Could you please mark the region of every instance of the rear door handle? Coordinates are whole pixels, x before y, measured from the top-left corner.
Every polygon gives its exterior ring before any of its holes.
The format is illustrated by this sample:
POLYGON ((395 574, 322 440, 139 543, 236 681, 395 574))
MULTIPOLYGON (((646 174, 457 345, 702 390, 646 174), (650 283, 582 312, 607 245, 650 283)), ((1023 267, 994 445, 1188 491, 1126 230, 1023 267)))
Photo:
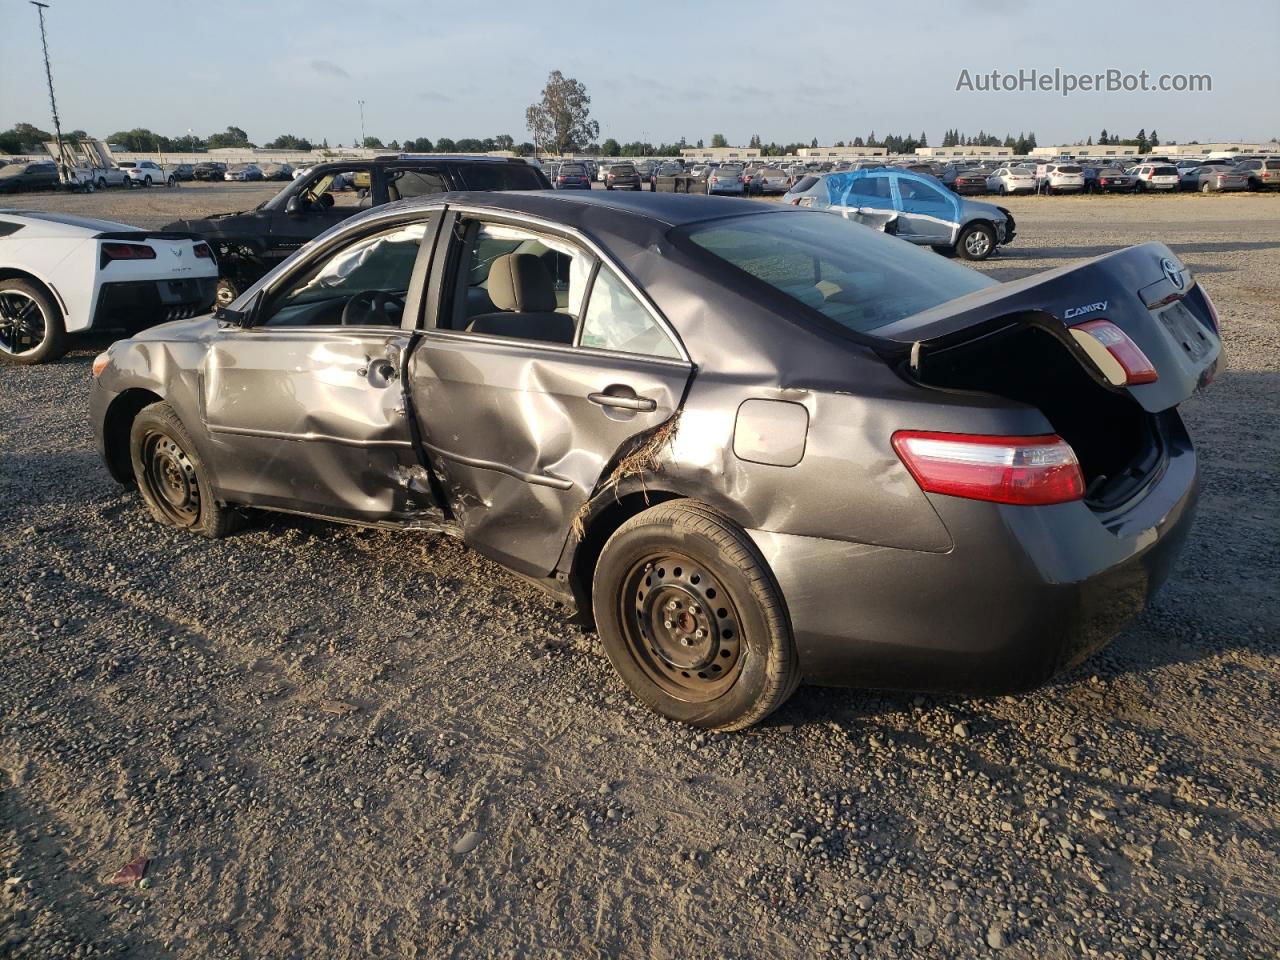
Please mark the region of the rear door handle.
POLYGON ((603 407, 611 407, 629 410, 635 412, 653 412, 656 408, 656 401, 648 397, 638 396, 617 395, 605 392, 596 392, 588 395, 588 399, 592 402, 603 407))

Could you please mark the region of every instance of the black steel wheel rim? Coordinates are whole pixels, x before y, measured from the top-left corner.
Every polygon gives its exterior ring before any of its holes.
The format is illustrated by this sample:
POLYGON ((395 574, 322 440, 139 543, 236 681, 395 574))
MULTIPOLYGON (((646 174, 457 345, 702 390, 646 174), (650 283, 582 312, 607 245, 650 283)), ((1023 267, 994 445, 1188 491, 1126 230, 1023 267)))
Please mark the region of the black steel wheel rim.
POLYGON ((14 357, 31 353, 39 349, 46 337, 46 321, 39 303, 30 295, 20 290, 7 290, 0 293, 0 350, 14 357))
POLYGON ((721 696, 734 685, 742 671, 745 654, 740 617, 727 591, 707 566, 679 553, 669 552, 647 556, 634 563, 624 579, 621 594, 621 620, 628 654, 645 676, 667 695, 685 702, 708 702, 721 696))
POLYGON ((144 481, 151 499, 170 521, 179 526, 192 526, 199 521, 201 493, 195 468, 187 454, 173 438, 161 431, 149 431, 143 438, 141 457, 144 481))

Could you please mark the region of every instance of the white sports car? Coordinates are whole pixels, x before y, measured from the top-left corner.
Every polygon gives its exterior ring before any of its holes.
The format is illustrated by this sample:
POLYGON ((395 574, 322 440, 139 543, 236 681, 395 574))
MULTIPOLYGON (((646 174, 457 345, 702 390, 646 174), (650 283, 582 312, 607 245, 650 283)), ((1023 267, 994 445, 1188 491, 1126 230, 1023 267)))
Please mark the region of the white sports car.
POLYGON ((68 334, 85 331, 122 330, 130 333, 154 324, 194 316, 208 310, 213 302, 218 271, 214 255, 209 245, 191 235, 138 229, 124 224, 48 212, 0 209, 0 360, 32 365, 57 359, 68 349, 68 334))

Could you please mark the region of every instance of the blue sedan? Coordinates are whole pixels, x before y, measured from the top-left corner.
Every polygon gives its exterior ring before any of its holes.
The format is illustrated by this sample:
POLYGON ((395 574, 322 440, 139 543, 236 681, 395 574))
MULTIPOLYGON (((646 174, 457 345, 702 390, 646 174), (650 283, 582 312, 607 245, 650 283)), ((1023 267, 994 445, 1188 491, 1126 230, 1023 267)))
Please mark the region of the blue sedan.
POLYGON ((999 245, 1011 243, 1015 234, 1014 217, 1005 207, 966 199, 944 188, 936 178, 890 167, 802 177, 783 198, 785 203, 832 212, 912 242, 956 254, 968 260, 986 260, 999 245))

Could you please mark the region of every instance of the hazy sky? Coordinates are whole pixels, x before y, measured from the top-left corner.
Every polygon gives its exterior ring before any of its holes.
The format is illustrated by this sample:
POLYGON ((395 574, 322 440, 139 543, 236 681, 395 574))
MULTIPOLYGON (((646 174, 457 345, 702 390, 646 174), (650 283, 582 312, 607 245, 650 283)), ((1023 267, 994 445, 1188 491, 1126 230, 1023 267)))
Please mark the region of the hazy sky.
MULTIPOLYGON (((349 144, 360 132, 357 98, 366 99, 366 130, 383 139, 509 135, 525 140, 524 112, 554 68, 586 84, 603 138, 695 141, 719 132, 738 145, 757 132, 767 141, 849 140, 856 136, 926 133, 935 145, 948 127, 998 134, 1034 130, 1041 145, 1082 140, 1103 128, 1129 136, 1156 127, 1162 140, 1261 140, 1280 135, 1280 103, 1275 94, 1275 66, 1280 48, 1280 3, 1275 0, 1165 0, 1112 3, 1022 0, 890 3, 855 0, 601 3, 548 0, 446 4, 416 0, 52 0, 45 16, 63 129, 83 128, 98 136, 140 125, 171 136, 242 126, 258 144, 284 133, 349 144), (1210 74, 1211 93, 956 92, 959 74, 1056 68, 1081 74, 1105 71, 1210 74), (633 11, 624 18, 611 16, 611 7, 633 11)), ((0 0, 0 130, 24 120, 51 129, 35 9, 24 0, 0 0)))

